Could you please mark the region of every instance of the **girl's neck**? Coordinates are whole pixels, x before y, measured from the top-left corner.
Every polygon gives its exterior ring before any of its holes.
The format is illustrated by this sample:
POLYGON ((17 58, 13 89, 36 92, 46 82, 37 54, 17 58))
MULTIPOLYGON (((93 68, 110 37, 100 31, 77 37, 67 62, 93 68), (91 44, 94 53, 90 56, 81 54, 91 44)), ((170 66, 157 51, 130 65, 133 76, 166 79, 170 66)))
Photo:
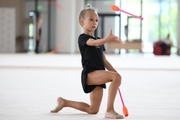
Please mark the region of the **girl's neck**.
POLYGON ((94 33, 90 32, 85 32, 84 30, 84 34, 86 34, 94 37, 94 33))

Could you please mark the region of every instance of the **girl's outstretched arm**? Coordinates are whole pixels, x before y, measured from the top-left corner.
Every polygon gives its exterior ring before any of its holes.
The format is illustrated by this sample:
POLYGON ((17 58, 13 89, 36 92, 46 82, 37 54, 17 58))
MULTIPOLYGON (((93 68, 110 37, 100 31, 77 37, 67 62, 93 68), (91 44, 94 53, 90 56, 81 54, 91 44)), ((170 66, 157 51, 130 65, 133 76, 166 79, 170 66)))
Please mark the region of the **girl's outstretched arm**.
POLYGON ((95 40, 90 38, 86 43, 87 45, 92 46, 100 46, 108 42, 117 42, 117 44, 120 43, 122 43, 120 39, 118 39, 120 38, 116 36, 112 33, 112 29, 111 28, 109 35, 106 37, 102 39, 95 40))

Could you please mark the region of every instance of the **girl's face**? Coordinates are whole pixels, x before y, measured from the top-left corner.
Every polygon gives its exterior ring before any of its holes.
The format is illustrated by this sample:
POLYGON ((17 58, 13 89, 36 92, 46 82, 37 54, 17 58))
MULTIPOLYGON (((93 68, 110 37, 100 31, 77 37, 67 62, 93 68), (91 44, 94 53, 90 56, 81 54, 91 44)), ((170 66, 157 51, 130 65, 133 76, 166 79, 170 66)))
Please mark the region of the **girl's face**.
POLYGON ((85 31, 88 32, 94 32, 98 25, 98 17, 97 13, 96 13, 92 11, 88 11, 86 14, 84 19, 83 19, 81 24, 85 31))

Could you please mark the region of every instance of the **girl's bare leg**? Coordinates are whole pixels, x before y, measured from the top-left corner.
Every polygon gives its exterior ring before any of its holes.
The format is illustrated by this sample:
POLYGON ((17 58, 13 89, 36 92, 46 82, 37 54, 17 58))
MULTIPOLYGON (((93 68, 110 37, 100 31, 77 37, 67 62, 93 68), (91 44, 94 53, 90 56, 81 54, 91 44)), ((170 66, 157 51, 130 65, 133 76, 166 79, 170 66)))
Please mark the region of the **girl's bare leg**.
POLYGON ((107 108, 106 112, 114 114, 112 113, 116 113, 116 111, 114 109, 114 101, 116 96, 117 90, 121 83, 121 77, 118 73, 114 72, 101 70, 97 70, 97 71, 92 72, 88 74, 88 79, 87 84, 90 85, 97 85, 107 83, 107 82, 111 82, 110 87, 109 85, 108 95, 108 99, 107 108))
MULTIPOLYGON (((99 70, 92 72, 88 74, 88 78, 87 83, 89 85, 97 85, 104 84, 108 82, 112 82, 111 83, 109 87, 108 94, 108 100, 106 112, 111 113, 109 114, 115 115, 113 114, 117 112, 114 109, 114 101, 116 96, 117 90, 121 83, 121 77, 118 73, 109 71, 102 70, 99 70)), ((94 114, 98 113, 102 98, 103 92, 103 88, 99 87, 96 87, 90 94, 91 105, 88 104, 83 102, 79 102, 67 100, 60 97, 57 99, 58 103, 58 107, 51 111, 52 112, 57 112, 61 110, 61 109, 65 107, 69 107, 74 108, 81 111, 86 112, 90 114, 94 114)), ((120 117, 121 119, 121 116, 117 116, 120 117)))
POLYGON ((55 109, 50 112, 55 113, 57 113, 58 112, 65 107, 70 107, 81 111, 86 112, 90 114, 96 114, 98 113, 102 98, 103 92, 103 88, 101 87, 96 87, 90 94, 91 105, 88 104, 83 102, 79 102, 67 100, 61 97, 60 96, 57 100, 58 105, 55 109))

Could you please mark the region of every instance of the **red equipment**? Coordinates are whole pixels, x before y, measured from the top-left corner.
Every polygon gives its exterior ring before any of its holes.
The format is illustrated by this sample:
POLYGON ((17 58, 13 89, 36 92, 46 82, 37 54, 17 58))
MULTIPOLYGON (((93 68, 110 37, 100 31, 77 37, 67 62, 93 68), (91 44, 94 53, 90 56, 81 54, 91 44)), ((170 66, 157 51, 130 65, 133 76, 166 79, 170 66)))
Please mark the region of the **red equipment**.
MULTIPOLYGON (((163 44, 163 41, 160 40, 160 41, 155 42, 153 46, 153 51, 154 55, 163 55, 163 50, 161 45, 163 44)), ((171 45, 168 45, 165 55, 170 55, 171 54, 170 49, 171 49, 171 45)))

